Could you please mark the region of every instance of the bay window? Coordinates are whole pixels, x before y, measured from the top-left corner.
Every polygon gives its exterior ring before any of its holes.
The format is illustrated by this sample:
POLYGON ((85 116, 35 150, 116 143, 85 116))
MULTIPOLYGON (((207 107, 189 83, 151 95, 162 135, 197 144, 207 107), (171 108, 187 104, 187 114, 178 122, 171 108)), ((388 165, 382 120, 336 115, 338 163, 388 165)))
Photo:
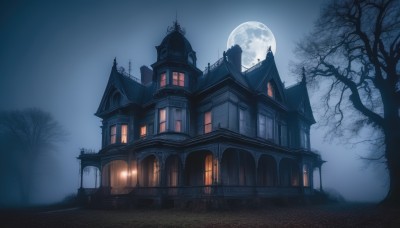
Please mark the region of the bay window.
POLYGON ((185 77, 184 73, 180 72, 173 72, 173 78, 172 82, 173 80, 173 85, 177 86, 184 87, 185 83, 185 77))
POLYGON ((175 118, 175 132, 182 132, 182 109, 175 109, 174 120, 175 118))
POLYGON ((128 139, 128 125, 126 124, 122 124, 121 127, 121 143, 127 143, 128 139))
POLYGON ((142 125, 140 129, 140 135, 141 139, 142 137, 146 137, 147 133, 147 126, 146 125, 142 125))

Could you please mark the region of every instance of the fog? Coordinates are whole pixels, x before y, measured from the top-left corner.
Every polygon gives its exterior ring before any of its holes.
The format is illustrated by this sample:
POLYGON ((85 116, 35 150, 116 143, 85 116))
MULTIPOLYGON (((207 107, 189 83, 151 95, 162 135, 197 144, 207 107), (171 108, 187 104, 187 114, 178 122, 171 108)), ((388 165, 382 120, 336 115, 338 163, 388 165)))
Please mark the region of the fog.
MULTIPOLYGON (((246 1, 235 3, 231 1, 199 1, 194 3, 189 1, 154 1, 150 0, 140 4, 135 1, 66 1, 62 3, 51 1, 11 1, 0 4, 0 110, 22 109, 28 107, 37 107, 51 113, 68 133, 67 141, 58 143, 58 147, 47 156, 41 158, 39 167, 35 170, 36 176, 32 202, 38 204, 56 202, 71 194, 76 193, 80 183, 78 155, 81 147, 99 151, 101 143, 100 119, 94 116, 106 86, 114 57, 116 57, 119 65, 128 69, 128 62, 132 62, 132 74, 139 78, 139 68, 143 65, 150 65, 156 61, 155 45, 159 45, 176 16, 181 26, 185 28, 186 35, 197 55, 199 69, 203 70, 208 62, 215 62, 226 48, 226 42, 231 31, 240 24, 246 21, 259 21, 269 26, 277 41, 277 49, 275 58, 280 75, 286 86, 296 83, 299 77, 289 71, 289 62, 297 60, 293 53, 295 45, 312 27, 313 21, 317 18, 322 1, 246 1)), ((322 167, 323 189, 333 189, 349 200, 360 201, 379 201, 385 196, 388 186, 387 176, 382 165, 368 164, 358 157, 368 153, 369 146, 361 144, 356 147, 340 145, 341 139, 334 140, 330 143, 322 140, 327 129, 314 126, 311 132, 311 147, 321 152, 323 160, 327 161, 322 167)), ((0 204, 9 205, 18 200, 15 191, 4 192, 0 204)), ((312 103, 319 102, 318 90, 310 95, 312 103)), ((94 178, 85 178, 85 185, 94 184, 94 178)), ((10 180, 9 189, 16 185, 10 180)), ((321 115, 315 113, 317 123, 321 115)), ((6 178, 7 173, 2 173, 2 179, 6 178)))

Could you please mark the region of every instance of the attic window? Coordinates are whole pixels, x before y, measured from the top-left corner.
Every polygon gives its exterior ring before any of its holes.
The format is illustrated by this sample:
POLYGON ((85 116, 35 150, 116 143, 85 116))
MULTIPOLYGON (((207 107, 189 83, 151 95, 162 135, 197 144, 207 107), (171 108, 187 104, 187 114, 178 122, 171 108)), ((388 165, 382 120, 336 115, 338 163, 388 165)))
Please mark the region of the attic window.
POLYGON ((267 93, 269 97, 274 98, 275 93, 274 88, 271 82, 268 82, 267 85, 267 93))
POLYGON ((111 101, 112 107, 115 107, 119 105, 120 103, 121 97, 120 93, 116 92, 117 93, 114 93, 111 99, 111 101))

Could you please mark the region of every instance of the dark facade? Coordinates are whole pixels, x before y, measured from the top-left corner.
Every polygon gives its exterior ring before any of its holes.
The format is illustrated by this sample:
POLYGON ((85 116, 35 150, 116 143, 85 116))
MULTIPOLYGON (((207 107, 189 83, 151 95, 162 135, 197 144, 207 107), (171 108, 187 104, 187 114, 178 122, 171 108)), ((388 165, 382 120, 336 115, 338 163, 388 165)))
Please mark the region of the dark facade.
POLYGON ((81 164, 81 174, 86 166, 95 166, 101 175, 99 189, 80 189, 80 195, 92 196, 98 200, 118 196, 128 200, 176 201, 189 199, 224 198, 246 199, 279 197, 283 196, 294 197, 313 194, 313 171, 317 169, 321 170, 322 161, 320 156, 310 150, 310 126, 315 123, 310 104, 305 80, 286 89, 279 77, 272 52, 266 53, 266 58, 253 67, 243 72, 241 68, 241 48, 237 45, 224 52, 223 57, 202 72, 196 66, 197 57, 177 21, 157 48, 157 61, 151 65, 152 70, 144 66, 141 69, 141 82, 136 81, 117 70, 116 59, 111 70, 110 77, 99 107, 95 115, 102 119, 102 149, 95 153, 88 153, 83 149, 79 157, 81 164))

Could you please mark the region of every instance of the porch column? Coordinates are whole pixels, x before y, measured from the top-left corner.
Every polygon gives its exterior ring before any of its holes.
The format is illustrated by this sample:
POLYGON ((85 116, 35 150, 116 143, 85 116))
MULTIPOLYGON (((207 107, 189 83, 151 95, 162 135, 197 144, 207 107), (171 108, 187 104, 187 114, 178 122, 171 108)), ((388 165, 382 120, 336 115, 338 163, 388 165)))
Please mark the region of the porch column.
POLYGON ((319 165, 319 171, 320 185, 320 191, 323 192, 322 183, 321 169, 321 165, 319 165))

